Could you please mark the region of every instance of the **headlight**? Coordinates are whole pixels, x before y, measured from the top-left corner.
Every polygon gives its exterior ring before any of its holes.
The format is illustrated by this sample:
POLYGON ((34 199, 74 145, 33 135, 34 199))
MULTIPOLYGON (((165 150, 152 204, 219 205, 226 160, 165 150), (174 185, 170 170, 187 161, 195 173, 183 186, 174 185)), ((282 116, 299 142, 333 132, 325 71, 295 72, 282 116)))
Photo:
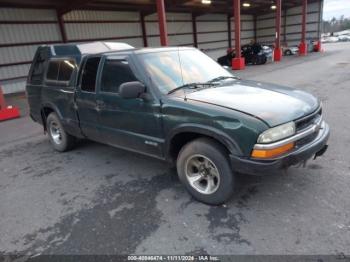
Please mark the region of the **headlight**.
POLYGON ((291 122, 284 124, 267 130, 262 133, 259 137, 257 142, 259 143, 263 143, 264 144, 274 142, 290 136, 294 135, 296 130, 294 122, 291 122))

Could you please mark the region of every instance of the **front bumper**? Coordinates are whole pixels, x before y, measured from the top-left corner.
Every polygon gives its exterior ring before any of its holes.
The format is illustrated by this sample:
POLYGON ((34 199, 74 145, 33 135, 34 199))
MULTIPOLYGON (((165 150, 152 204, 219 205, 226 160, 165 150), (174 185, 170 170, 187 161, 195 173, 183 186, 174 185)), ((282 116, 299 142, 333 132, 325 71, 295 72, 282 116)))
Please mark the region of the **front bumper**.
POLYGON ((233 169, 238 172, 246 174, 251 174, 255 175, 273 171, 274 170, 283 169, 307 160, 316 155, 320 156, 326 151, 327 147, 327 142, 329 138, 330 132, 328 124, 323 121, 322 126, 314 140, 284 155, 277 158, 266 160, 259 160, 248 158, 239 157, 230 155, 231 164, 233 169))

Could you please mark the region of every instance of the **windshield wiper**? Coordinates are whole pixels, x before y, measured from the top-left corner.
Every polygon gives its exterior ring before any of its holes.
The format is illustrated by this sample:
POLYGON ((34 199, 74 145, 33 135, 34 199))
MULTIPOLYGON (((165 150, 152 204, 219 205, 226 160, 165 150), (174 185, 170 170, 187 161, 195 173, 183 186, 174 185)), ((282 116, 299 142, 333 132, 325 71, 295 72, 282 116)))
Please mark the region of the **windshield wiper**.
POLYGON ((212 83, 220 81, 227 79, 235 79, 239 80, 241 78, 234 76, 220 76, 215 78, 214 78, 208 81, 207 83, 212 83))
POLYGON ((168 94, 174 93, 175 92, 181 89, 187 88, 192 89, 196 89, 200 87, 201 86, 212 86, 213 84, 208 82, 202 83, 199 82, 195 83, 190 83, 182 85, 173 89, 168 92, 168 94))

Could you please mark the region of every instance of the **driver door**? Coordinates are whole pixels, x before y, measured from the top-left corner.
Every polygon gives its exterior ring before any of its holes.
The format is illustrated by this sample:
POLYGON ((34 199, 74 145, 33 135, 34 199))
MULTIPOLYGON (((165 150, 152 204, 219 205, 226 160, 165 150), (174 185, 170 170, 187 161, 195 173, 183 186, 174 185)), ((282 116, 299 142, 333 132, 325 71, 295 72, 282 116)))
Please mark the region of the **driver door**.
POLYGON ((108 140, 110 144, 120 147, 158 157, 162 157, 163 142, 161 129, 160 104, 158 100, 154 98, 144 99, 139 98, 131 99, 122 98, 119 94, 119 86, 125 82, 138 81, 129 64, 127 56, 117 56, 108 56, 103 59, 103 64, 99 82, 99 88, 96 102, 99 109, 99 127, 101 136, 108 140))

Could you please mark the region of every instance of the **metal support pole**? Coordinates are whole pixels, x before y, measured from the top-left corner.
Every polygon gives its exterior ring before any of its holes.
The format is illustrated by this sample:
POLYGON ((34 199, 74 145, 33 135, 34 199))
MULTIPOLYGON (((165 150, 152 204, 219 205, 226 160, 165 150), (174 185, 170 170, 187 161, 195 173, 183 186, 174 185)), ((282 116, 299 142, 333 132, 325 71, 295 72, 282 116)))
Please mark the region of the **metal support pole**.
POLYGON ((141 12, 140 15, 141 28, 142 32, 143 43, 144 47, 147 47, 148 46, 147 35, 145 20, 145 14, 141 12))
POLYGON ((192 14, 192 25, 193 41, 194 45, 197 49, 198 46, 197 33, 196 16, 193 12, 192 14))
POLYGON ((168 40, 167 27, 166 20, 165 5, 164 0, 157 0, 156 5, 157 3, 157 8, 158 20, 160 36, 160 41, 162 46, 168 46, 169 42, 168 40))
POLYGON ((234 17, 235 27, 235 51, 236 49, 235 56, 237 58, 241 58, 241 34, 240 29, 241 31, 240 22, 240 0, 233 0, 234 17))
POLYGON ((302 38, 301 42, 305 43, 306 39, 306 20, 307 4, 307 0, 303 0, 302 11, 302 35, 301 40, 302 38))
POLYGON ((282 57, 282 52, 280 40, 281 32, 281 15, 282 5, 281 0, 276 0, 276 6, 275 25, 276 29, 275 32, 275 42, 274 57, 274 61, 281 61, 282 57))
POLYGON ((240 70, 245 68, 245 60, 241 55, 241 37, 240 14, 240 8, 241 4, 240 0, 233 0, 233 11, 234 15, 235 31, 235 57, 232 61, 232 68, 235 70, 240 70))
POLYGON ((284 19, 283 34, 283 41, 286 46, 287 44, 287 8, 285 8, 283 13, 284 15, 284 19))
POLYGON ((316 52, 320 52, 322 51, 321 38, 321 26, 323 19, 323 0, 319 0, 319 6, 318 13, 319 11, 318 24, 318 39, 315 50, 316 52))
POLYGON ((231 17, 228 13, 227 18, 227 22, 228 38, 228 48, 230 48, 231 50, 232 46, 232 39, 231 30, 232 32, 231 25, 231 17))
POLYGON ((64 24, 63 15, 57 10, 56 9, 57 18, 58 22, 61 35, 62 41, 64 43, 68 42, 67 41, 67 36, 64 24))
POLYGON ((306 29, 307 11, 307 0, 303 0, 302 5, 302 27, 301 38, 301 42, 299 46, 299 54, 302 55, 306 55, 307 53, 306 33, 306 29))
POLYGON ((257 42, 257 15, 254 15, 253 18, 253 23, 254 37, 254 42, 257 42))

